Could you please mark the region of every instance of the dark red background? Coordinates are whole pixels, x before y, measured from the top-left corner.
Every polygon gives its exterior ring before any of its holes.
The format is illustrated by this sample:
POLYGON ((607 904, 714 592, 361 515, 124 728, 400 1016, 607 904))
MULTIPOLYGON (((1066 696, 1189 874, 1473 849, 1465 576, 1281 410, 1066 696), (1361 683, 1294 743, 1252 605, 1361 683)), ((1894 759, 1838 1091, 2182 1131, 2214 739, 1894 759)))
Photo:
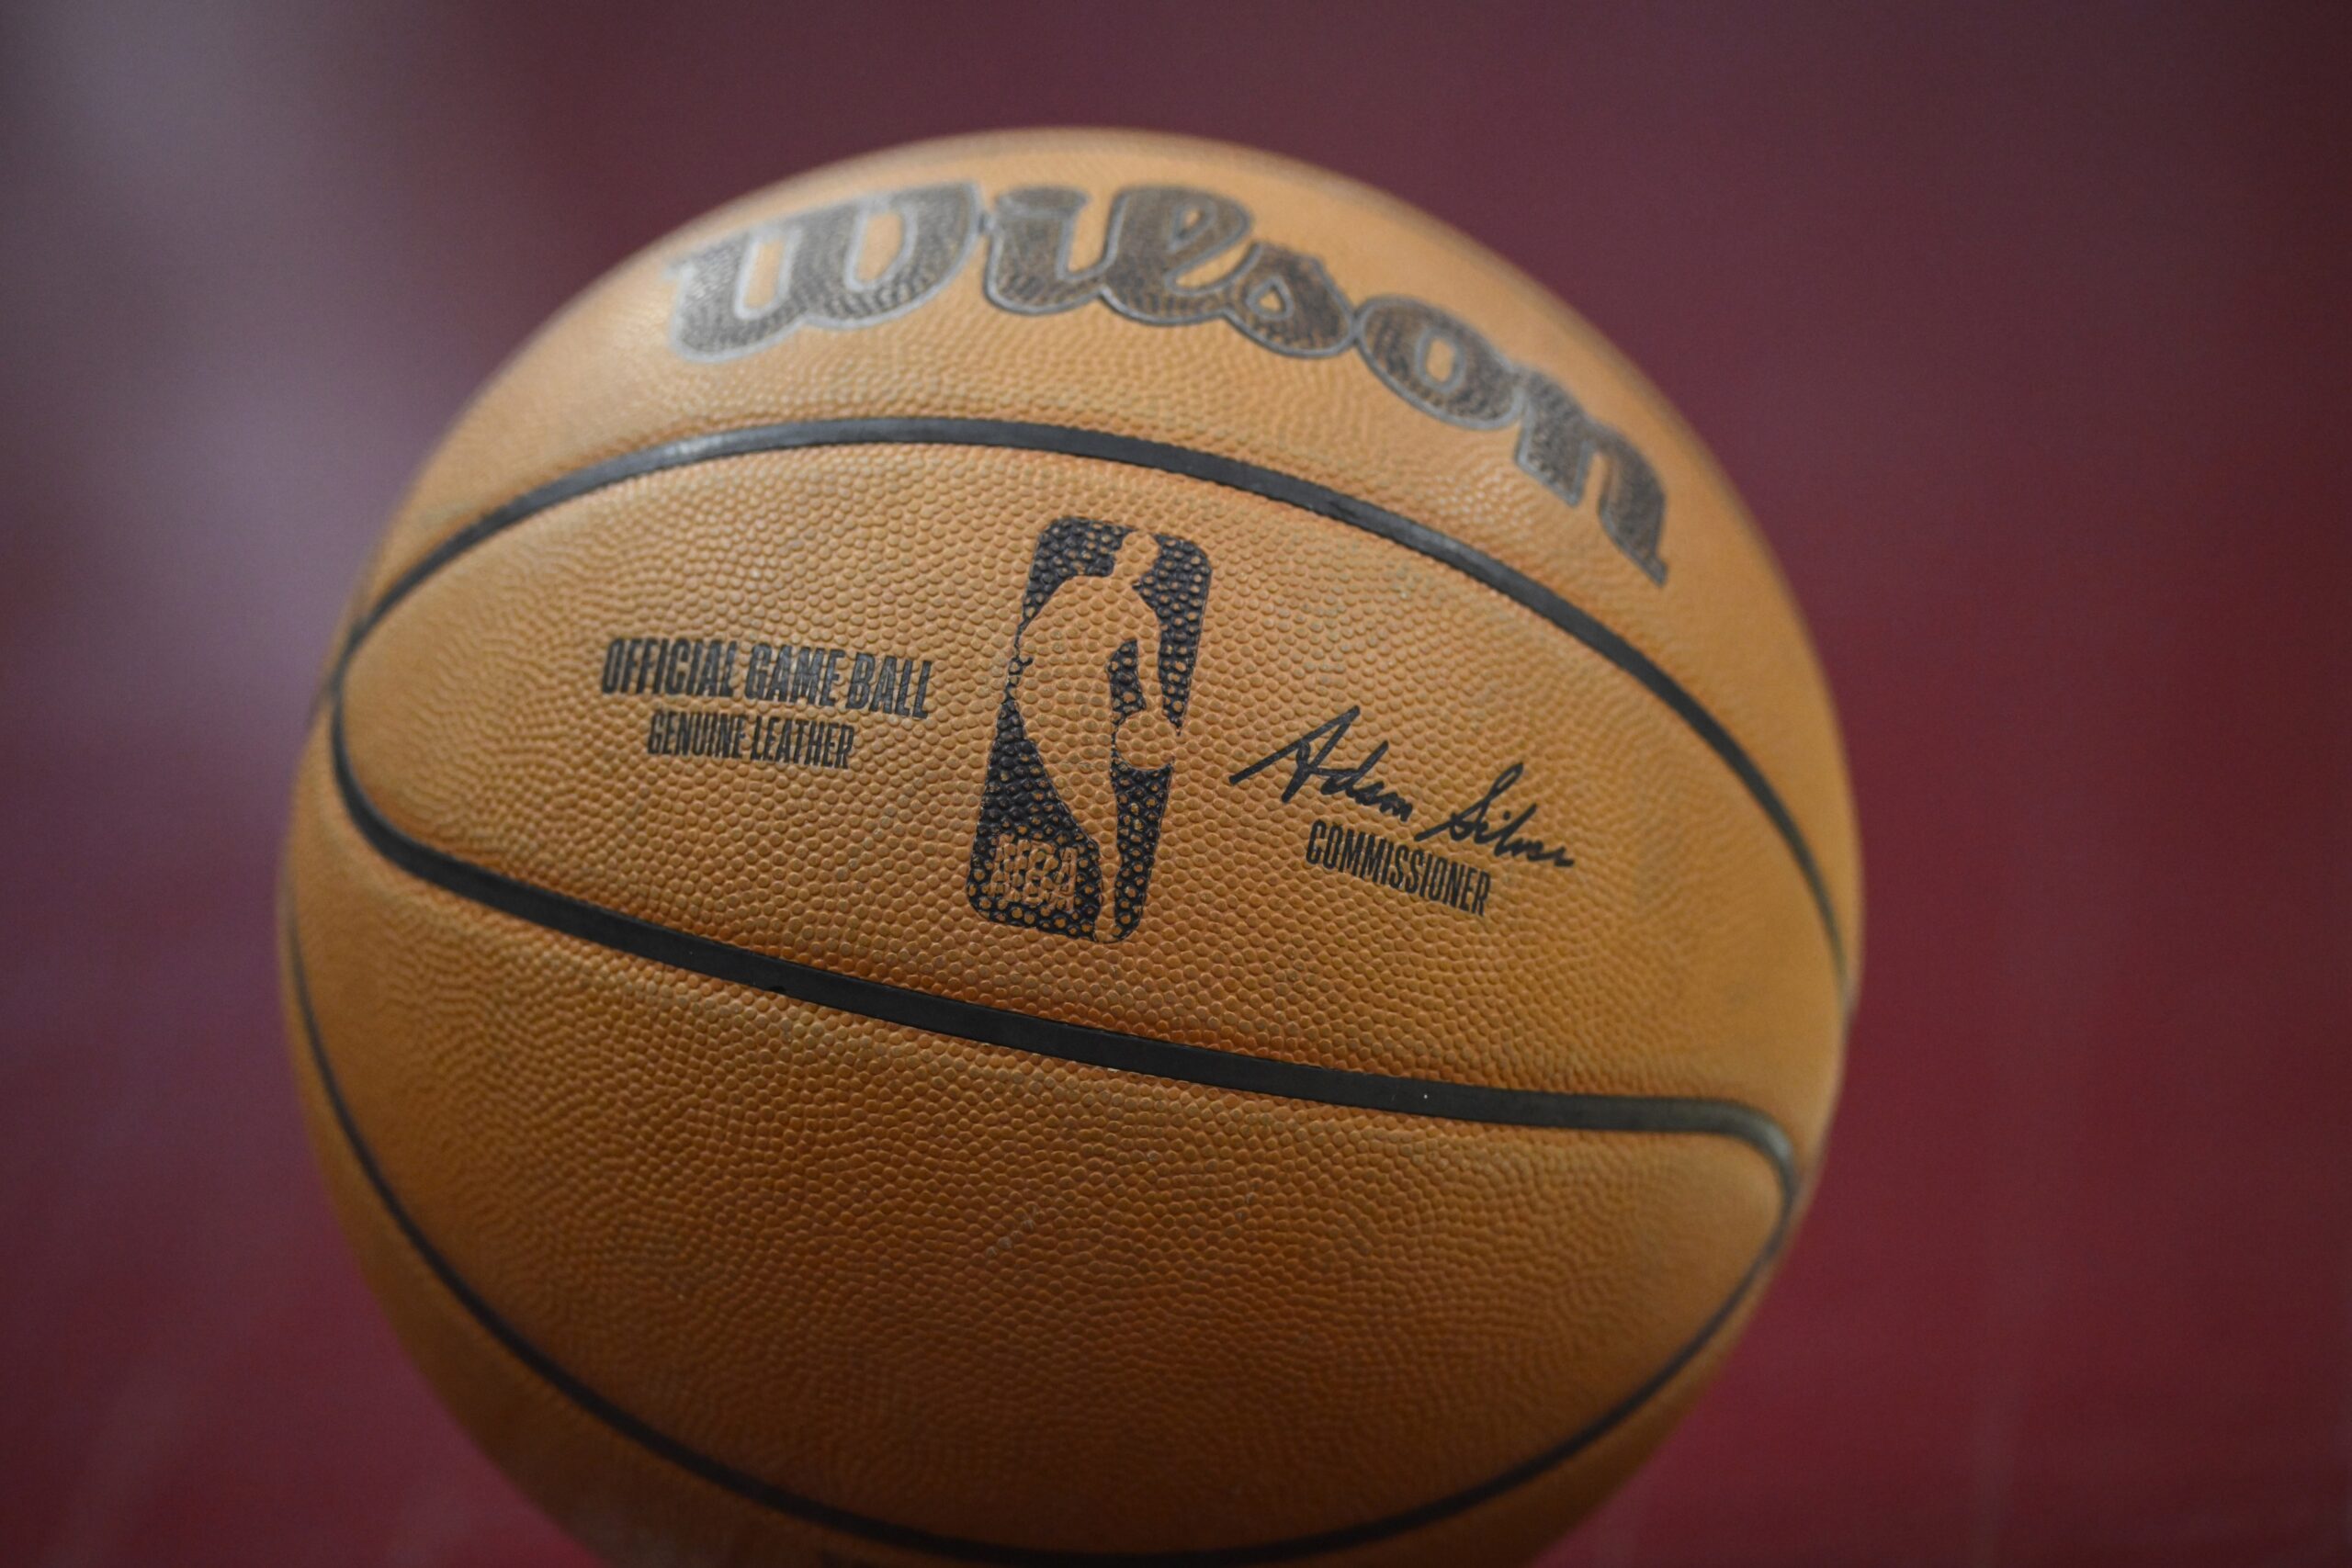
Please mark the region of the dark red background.
POLYGON ((724 197, 836 156, 938 132, 1054 121, 1173 128, 1268 146, 1376 182, 1484 238, 1559 290, 1647 368, 1714 446, 1782 552, 1841 700, 1865 827, 1870 900, 1865 980, 1833 1161, 1811 1224, 1730 1371, 1655 1464, 1555 1560, 1561 1565, 2344 1562, 2352 1429, 2352 485, 2347 485, 2352 48, 2341 6, 1895 7, 909 6, 447 8, 62 5, 10 11, 0 43, 0 1561, 46 1565, 579 1563, 440 1415, 359 1284, 312 1175, 280 1054, 268 914, 280 799, 331 619, 397 488, 469 390, 535 322, 617 257, 724 197))

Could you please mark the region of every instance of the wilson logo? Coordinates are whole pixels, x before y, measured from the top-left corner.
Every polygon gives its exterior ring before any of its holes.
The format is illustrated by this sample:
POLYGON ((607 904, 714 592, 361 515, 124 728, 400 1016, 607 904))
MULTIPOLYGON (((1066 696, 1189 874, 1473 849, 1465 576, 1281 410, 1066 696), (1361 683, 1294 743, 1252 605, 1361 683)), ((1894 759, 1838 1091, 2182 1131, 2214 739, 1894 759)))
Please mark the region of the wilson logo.
POLYGON ((680 355, 697 360, 729 359, 775 344, 803 325, 842 331, 888 320, 922 306, 962 269, 985 234, 984 294, 1000 310, 1041 316, 1098 303, 1138 322, 1169 327, 1223 321, 1268 351, 1319 358, 1354 351, 1381 383, 1421 412, 1467 429, 1519 428, 1515 464, 1566 504, 1578 506, 1598 477, 1595 515, 1615 547, 1655 582, 1664 583, 1665 492, 1652 465, 1622 433, 1595 420, 1552 378, 1510 361, 1471 325, 1427 302, 1392 294, 1352 303, 1317 258, 1250 235, 1253 220, 1241 203, 1204 190, 1167 185, 1127 188, 1113 197, 1102 254, 1082 266, 1070 254, 1085 193, 1055 186, 1011 188, 985 210, 976 186, 958 183, 913 187, 763 220, 703 246, 679 260, 670 339, 680 355), (861 277, 857 265, 869 224, 885 215, 897 224, 898 249, 877 274, 861 277), (1231 254, 1231 265, 1206 281, 1186 281, 1231 254))

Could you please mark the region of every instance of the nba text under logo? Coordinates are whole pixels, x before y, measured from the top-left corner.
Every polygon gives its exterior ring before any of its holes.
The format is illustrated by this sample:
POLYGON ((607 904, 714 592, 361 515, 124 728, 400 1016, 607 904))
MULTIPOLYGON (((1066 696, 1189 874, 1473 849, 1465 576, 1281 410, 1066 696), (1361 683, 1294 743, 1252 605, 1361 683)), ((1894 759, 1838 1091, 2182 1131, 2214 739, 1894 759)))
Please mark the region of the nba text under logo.
POLYGON ((1070 516, 1046 525, 1035 545, 1006 676, 968 872, 967 893, 973 908, 990 919, 1104 942, 1124 940, 1142 918, 1190 691, 1210 579, 1208 558, 1189 540, 1070 516))
POLYGON ((1317 258, 1250 235, 1251 215, 1232 198, 1184 186, 1135 186, 1114 196, 1100 257, 1077 267, 1070 253, 1085 193, 1054 186, 1009 189, 985 212, 975 186, 959 183, 909 188, 764 220, 705 245, 678 260, 670 340, 683 356, 704 360, 728 359, 776 343, 803 324, 839 331, 881 321, 922 305, 964 266, 978 236, 988 235, 984 294, 999 309, 1027 316, 1055 314, 1098 301, 1130 320, 1161 327, 1222 321, 1269 351, 1313 359, 1355 351, 1380 382, 1420 412, 1470 430, 1517 426, 1516 466, 1569 506, 1579 505, 1598 470, 1597 519, 1612 544, 1655 582, 1664 583, 1665 491, 1652 465, 1623 434, 1596 420, 1554 378, 1512 362, 1470 324, 1422 300, 1392 294, 1352 303, 1317 258), (859 276, 859 260, 872 222, 895 220, 899 243, 878 275, 859 276), (1229 253, 1237 258, 1212 277, 1200 276, 1229 253))

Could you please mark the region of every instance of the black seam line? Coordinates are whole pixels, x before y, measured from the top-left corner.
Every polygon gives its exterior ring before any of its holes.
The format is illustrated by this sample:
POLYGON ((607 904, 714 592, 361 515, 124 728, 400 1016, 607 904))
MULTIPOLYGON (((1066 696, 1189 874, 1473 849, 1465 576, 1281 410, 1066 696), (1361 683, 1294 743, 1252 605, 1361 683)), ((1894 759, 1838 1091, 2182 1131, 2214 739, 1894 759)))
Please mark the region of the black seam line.
POLYGON ((1848 960, 1841 929, 1814 852, 1787 807, 1753 759, 1715 716, 1665 670, 1608 625, 1502 561, 1424 525, 1365 501, 1290 474, 1193 448, 1076 427, 998 420, 907 417, 812 421, 747 427, 660 443, 574 470, 486 513, 433 548, 393 581, 351 629, 337 662, 337 677, 368 631, 420 584, 478 544, 548 508, 632 478, 736 456, 813 447, 863 445, 942 445, 1045 451, 1173 473, 1283 502, 1377 536, 1464 573, 1535 613, 1629 675, 1662 702, 1721 759, 1760 807, 1797 863, 1825 932, 1841 999, 1848 997, 1848 960))
POLYGON ((417 839, 388 819, 367 795, 352 767, 338 704, 330 735, 334 780, 345 811, 375 852, 406 873, 477 904, 590 943, 692 973, 839 1010, 937 1033, 1094 1066, 1254 1094, 1451 1121, 1601 1132, 1694 1134, 1727 1137, 1747 1145, 1770 1163, 1786 1205, 1799 1184, 1793 1144, 1767 1113, 1740 1102, 1702 1098, 1553 1092, 1401 1077, 1324 1066, 1111 1031, 964 1000, 792 961, 660 924, 489 869, 417 839))
POLYGON ((347 816, 373 849, 401 870, 467 899, 553 931, 685 971, 915 1028, 1082 1064, 1241 1092, 1433 1119, 1601 1133, 1705 1135, 1733 1139, 1760 1155, 1774 1171, 1780 1201, 1771 1232, 1725 1299, 1690 1338, 1635 1388, 1563 1440, 1484 1482, 1415 1507, 1360 1524, 1269 1542, 1184 1551, 1095 1552, 1035 1549, 953 1537, 842 1509, 747 1473, 657 1428, 581 1381, 498 1314, 433 1245, 401 1202, 359 1131, 325 1052, 301 964, 289 894, 286 938, 298 1002, 312 1060, 343 1136, 379 1201, 427 1269, 497 1343, 583 1412, 684 1472, 752 1502, 843 1534, 964 1562, 1060 1568, 1245 1568, 1363 1546, 1441 1522, 1490 1501, 1584 1451, 1647 1404, 1716 1338, 1786 1242, 1800 1181, 1787 1134, 1765 1113, 1736 1102, 1700 1099, 1557 1093, 1398 1077, 1267 1058, 1069 1024, 837 974, 676 931, 498 874, 419 841, 380 816, 353 776, 336 705, 330 735, 335 782, 347 816))

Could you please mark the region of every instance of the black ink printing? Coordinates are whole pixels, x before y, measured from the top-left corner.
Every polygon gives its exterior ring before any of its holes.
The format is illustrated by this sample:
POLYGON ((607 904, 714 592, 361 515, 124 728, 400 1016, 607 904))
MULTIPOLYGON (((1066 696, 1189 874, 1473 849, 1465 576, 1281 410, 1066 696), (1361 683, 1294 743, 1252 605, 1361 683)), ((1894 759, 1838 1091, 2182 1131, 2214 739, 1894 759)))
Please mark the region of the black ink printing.
POLYGON ((1489 848, 1494 855, 1566 869, 1576 863, 1566 851, 1532 837, 1520 837, 1520 832, 1540 809, 1532 804, 1497 826, 1490 826, 1488 817, 1502 796, 1519 783, 1524 764, 1515 761, 1500 771, 1483 796, 1414 836, 1417 843, 1444 833, 1454 843, 1470 843, 1489 848))
POLYGON ((1340 796, 1401 821, 1410 819, 1415 803, 1371 775, 1390 749, 1384 739, 1354 764, 1333 764, 1328 761, 1361 714, 1361 707, 1351 707, 1228 776, 1228 784, 1237 784, 1287 760, 1292 767, 1280 798, 1288 803, 1309 783, 1316 783, 1322 796, 1340 796))

